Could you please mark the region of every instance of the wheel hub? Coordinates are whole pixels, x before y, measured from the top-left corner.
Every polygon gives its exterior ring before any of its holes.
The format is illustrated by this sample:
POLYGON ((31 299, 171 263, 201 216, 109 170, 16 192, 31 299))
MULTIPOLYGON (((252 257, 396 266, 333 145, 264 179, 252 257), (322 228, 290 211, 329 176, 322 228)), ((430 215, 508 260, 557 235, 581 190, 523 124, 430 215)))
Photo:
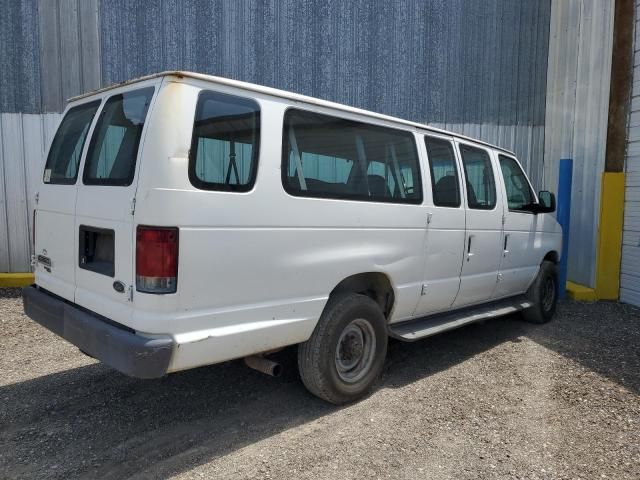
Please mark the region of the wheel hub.
POLYGON ((335 357, 335 363, 338 374, 343 381, 350 383, 356 382, 366 375, 371 368, 375 355, 375 334, 370 323, 363 319, 356 319, 346 326, 341 335, 338 341, 335 357))
POLYGON ((542 302, 542 306, 545 312, 550 311, 553 305, 555 298, 556 293, 555 290, 555 283, 553 277, 547 277, 544 281, 543 289, 542 302))

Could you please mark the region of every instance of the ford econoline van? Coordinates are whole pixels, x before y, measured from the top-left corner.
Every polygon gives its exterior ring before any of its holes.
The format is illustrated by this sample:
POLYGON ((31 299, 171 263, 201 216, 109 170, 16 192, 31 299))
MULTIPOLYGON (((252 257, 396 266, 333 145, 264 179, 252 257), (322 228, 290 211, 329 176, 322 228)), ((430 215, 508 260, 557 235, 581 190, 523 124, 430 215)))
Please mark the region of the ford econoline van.
POLYGON ((297 344, 299 369, 303 383, 314 394, 335 404, 353 401, 369 391, 382 368, 389 336, 409 342, 480 320, 520 311, 527 320, 546 323, 554 314, 558 287, 556 268, 561 250, 562 232, 552 214, 556 201, 549 191, 536 195, 513 152, 428 126, 270 88, 195 73, 169 72, 145 77, 71 99, 50 148, 35 197, 33 262, 36 283, 23 291, 26 314, 96 359, 130 376, 148 378, 243 357, 249 365, 274 375, 279 367, 267 354, 297 344))

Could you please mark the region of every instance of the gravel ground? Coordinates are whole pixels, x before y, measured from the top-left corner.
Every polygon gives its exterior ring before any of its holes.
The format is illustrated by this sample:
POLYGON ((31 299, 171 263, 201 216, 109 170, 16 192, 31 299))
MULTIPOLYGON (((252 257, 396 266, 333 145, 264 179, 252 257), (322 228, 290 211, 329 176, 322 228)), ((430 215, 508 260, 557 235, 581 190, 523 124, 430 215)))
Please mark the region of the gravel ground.
POLYGON ((298 379, 293 348, 277 354, 286 369, 282 378, 272 379, 233 362, 175 374, 154 382, 128 378, 96 362, 23 316, 20 294, 15 290, 0 290, 0 474, 1 478, 190 478, 357 479, 363 478, 478 479, 507 478, 534 479, 640 479, 640 309, 613 303, 561 303, 556 320, 544 326, 528 325, 511 316, 471 326, 412 344, 392 342, 383 375, 374 394, 357 404, 339 408, 325 404, 308 394, 298 379))

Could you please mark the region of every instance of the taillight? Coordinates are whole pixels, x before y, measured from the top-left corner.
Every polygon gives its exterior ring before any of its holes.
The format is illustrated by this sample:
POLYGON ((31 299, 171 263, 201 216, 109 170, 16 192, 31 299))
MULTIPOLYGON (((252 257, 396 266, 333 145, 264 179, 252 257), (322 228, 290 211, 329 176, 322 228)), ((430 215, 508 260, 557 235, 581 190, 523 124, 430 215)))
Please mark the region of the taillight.
POLYGON ((175 293, 177 288, 178 256, 178 229, 169 227, 156 227, 138 226, 136 238, 136 289, 140 292, 161 294, 170 293, 175 293))

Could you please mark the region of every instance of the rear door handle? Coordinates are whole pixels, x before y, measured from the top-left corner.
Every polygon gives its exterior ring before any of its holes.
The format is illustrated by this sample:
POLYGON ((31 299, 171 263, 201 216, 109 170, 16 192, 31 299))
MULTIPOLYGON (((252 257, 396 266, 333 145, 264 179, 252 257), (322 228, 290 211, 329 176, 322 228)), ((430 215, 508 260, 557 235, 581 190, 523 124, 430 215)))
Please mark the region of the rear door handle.
POLYGON ((504 239, 503 252, 503 256, 505 257, 510 253, 508 247, 508 240, 510 235, 509 234, 505 234, 504 239))
POLYGON ((469 235, 468 239, 467 250, 467 261, 471 260, 469 259, 475 254, 471 251, 473 235, 469 235))

